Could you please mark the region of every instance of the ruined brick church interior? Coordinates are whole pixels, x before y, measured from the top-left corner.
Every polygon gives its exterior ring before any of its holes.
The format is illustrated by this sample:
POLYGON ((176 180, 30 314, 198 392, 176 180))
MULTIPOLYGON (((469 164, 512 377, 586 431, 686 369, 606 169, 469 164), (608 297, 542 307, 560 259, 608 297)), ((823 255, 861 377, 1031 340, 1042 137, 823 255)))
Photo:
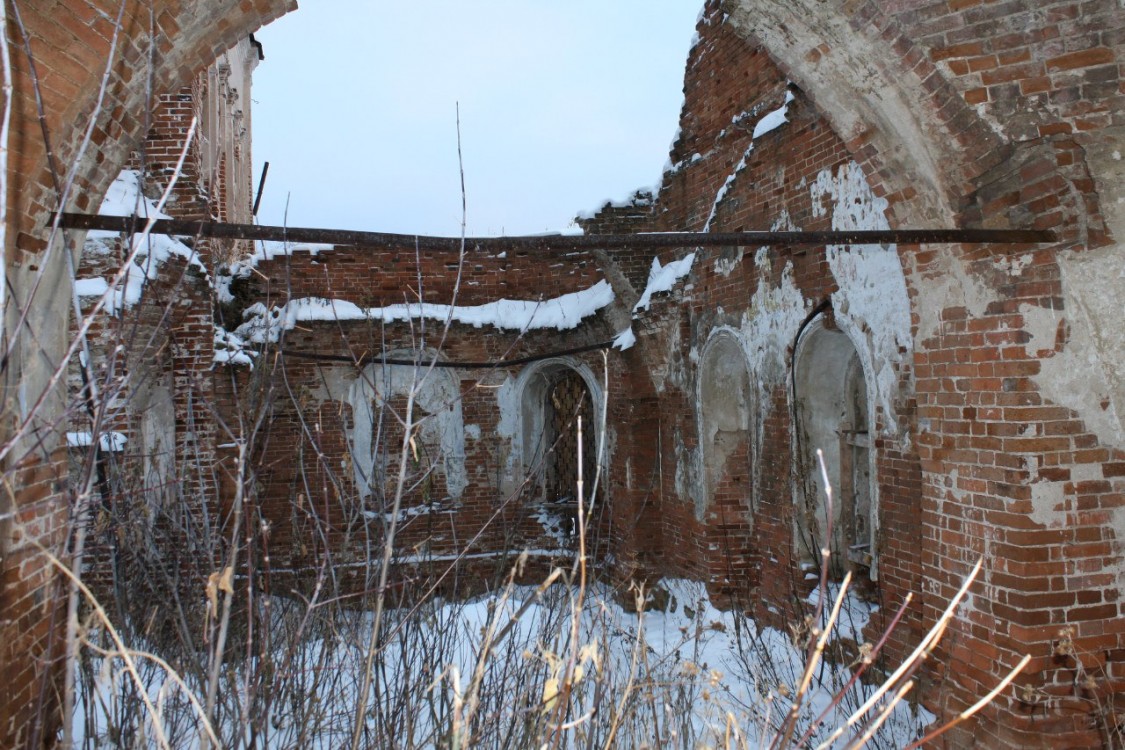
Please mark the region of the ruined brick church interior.
MULTIPOLYGON (((480 697, 489 647, 440 702, 449 669, 435 662, 403 682, 426 692, 427 720, 388 709, 377 674, 420 608, 554 582, 582 592, 597 579, 622 607, 694 613, 663 581, 694 581, 715 610, 815 651, 818 603, 849 578, 849 599, 867 613, 825 652, 834 668, 865 664, 864 685, 895 679, 896 664, 913 663, 906 711, 920 717, 914 739, 955 721, 925 747, 1064 748, 1125 746, 1125 334, 1118 296, 1125 288, 1125 5, 1108 0, 706 0, 685 66, 679 130, 658 187, 580 215, 578 236, 449 239, 360 233, 254 234, 249 90, 264 53, 252 32, 296 7, 292 0, 19 2, 6 5, 4 349, 0 513, 0 747, 173 746, 174 723, 143 717, 102 744, 81 744, 64 718, 94 701, 76 664, 123 657, 127 645, 90 645, 112 625, 141 644, 176 643, 168 659, 200 697, 190 745, 254 747, 504 745, 482 716, 509 715, 480 697), (369 637, 340 736, 271 741, 309 702, 260 706, 298 649, 269 645, 291 626, 301 637, 328 609, 369 637), (220 685, 246 663, 236 692, 249 708, 231 708, 220 685), (441 739, 405 742, 431 721, 441 739)), ((561 747, 624 744, 627 707, 649 690, 639 678, 604 706, 582 692, 582 673, 609 673, 607 647, 557 652, 533 641, 521 658, 544 669, 511 725, 561 747)), ((733 684, 776 701, 779 747, 816 746, 784 723, 796 679, 718 676, 676 670, 676 686, 733 684)), ((635 745, 674 746, 671 702, 636 725, 635 745)))

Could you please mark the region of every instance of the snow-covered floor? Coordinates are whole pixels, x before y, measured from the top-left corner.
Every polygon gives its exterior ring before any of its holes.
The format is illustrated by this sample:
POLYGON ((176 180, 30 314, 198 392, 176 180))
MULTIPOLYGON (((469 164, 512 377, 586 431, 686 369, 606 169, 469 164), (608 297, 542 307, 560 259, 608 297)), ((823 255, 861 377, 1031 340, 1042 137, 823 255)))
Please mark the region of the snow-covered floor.
MULTIPOLYGON (((518 587, 462 602, 433 600, 413 612, 391 611, 385 624, 385 647, 375 656, 362 747, 450 747, 452 729, 472 725, 471 747, 538 747, 559 732, 559 747, 763 747, 791 707, 789 699, 804 670, 804 654, 785 632, 759 627, 745 615, 715 609, 701 584, 678 579, 659 582, 664 610, 638 614, 609 589, 595 584, 586 592, 574 641, 575 589, 557 583, 540 598, 533 587, 518 587), (568 672, 576 676, 568 710, 556 710, 558 690, 568 672), (483 643, 493 644, 482 658, 483 643)), ((372 615, 365 611, 336 610, 332 618, 306 617, 303 603, 274 598, 271 628, 255 636, 265 640, 254 657, 234 656, 224 674, 218 728, 223 747, 290 748, 349 746, 363 680, 372 615)), ((84 747, 158 746, 150 719, 124 696, 134 692, 119 660, 95 659, 74 725, 84 747)), ((811 732, 813 748, 869 696, 872 688, 857 685, 832 708, 833 698, 852 674, 845 666, 820 665, 804 702, 797 737, 827 708, 824 726, 811 732)), ((172 747, 197 747, 201 741, 194 711, 161 669, 141 658, 142 674, 172 747)), ((915 738, 934 718, 922 709, 902 703, 867 747, 899 748, 915 738)), ((870 605, 851 597, 845 635, 857 634, 871 612, 870 605)), ((844 747, 851 731, 831 747, 844 747)), ((188 685, 200 683, 185 674, 188 685)))

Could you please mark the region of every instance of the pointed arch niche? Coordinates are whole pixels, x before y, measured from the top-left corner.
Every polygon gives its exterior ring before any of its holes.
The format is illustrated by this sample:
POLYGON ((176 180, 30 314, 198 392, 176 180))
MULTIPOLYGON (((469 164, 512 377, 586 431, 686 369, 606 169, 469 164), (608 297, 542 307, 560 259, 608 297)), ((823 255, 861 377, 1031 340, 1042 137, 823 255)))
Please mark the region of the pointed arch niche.
POLYGON ((829 533, 827 501, 815 451, 823 451, 826 469, 833 489, 833 501, 830 545, 832 572, 837 575, 850 568, 874 578, 875 568, 875 530, 878 524, 874 466, 875 462, 870 391, 863 363, 851 338, 836 328, 830 311, 812 320, 798 341, 793 381, 795 417, 794 443, 797 478, 795 535, 800 562, 819 565, 819 552, 829 533))
POLYGON ((748 363, 739 338, 733 331, 719 329, 709 337, 700 359, 698 408, 701 464, 701 493, 696 498, 696 516, 702 521, 713 504, 744 509, 746 519, 752 520, 752 505, 750 493, 753 458, 750 439, 753 401, 748 363))

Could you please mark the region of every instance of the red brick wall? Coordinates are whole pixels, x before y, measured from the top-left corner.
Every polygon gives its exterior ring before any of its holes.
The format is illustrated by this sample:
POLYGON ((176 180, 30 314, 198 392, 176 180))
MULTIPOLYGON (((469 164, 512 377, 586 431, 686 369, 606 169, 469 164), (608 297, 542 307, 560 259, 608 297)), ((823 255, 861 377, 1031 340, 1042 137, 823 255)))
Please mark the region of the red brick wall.
MULTIPOLYGON (((774 19, 774 3, 729 3, 747 17, 727 20, 714 4, 698 28, 702 38, 689 57, 680 137, 649 223, 604 212, 586 225, 602 230, 699 229, 711 214, 716 194, 745 154, 745 165, 713 212, 712 229, 768 229, 784 212, 790 227, 831 228, 813 209, 803 183, 851 159, 859 162, 875 194, 885 196, 892 226, 934 215, 934 192, 898 166, 939 156, 937 170, 954 225, 1054 228, 1061 240, 1052 248, 898 247, 912 310, 913 355, 898 364, 899 395, 889 416, 906 430, 907 440, 877 439, 880 506, 879 594, 888 613, 908 590, 922 593, 891 652, 901 653, 938 614, 978 555, 986 569, 941 649, 928 702, 944 712, 958 711, 997 682, 1024 652, 1034 656, 1018 691, 1009 691, 985 712, 979 726, 947 736, 949 746, 1046 746, 1097 743, 1097 699, 1121 689, 1116 662, 1122 647, 1120 510, 1125 502, 1117 469, 1122 453, 1072 408, 1059 404, 1051 360, 1074 351, 1074 325, 1114 325, 1069 308, 1076 292, 1063 264, 1108 242, 1101 203, 1113 194, 1105 164, 1096 161, 1120 123, 1122 15, 1112 2, 856 3, 837 28, 819 6, 807 20, 794 8, 789 32, 774 19), (861 111, 889 60, 903 68, 884 99, 899 91, 917 104, 908 112, 934 140, 927 144, 890 142, 879 113, 861 111), (789 109, 789 123, 745 151, 755 119, 780 104, 786 78, 810 84, 789 109), (872 65, 826 81, 822 72, 845 43, 836 28, 870 45, 872 65), (842 112, 818 110, 817 100, 840 102, 825 86, 856 92, 849 105, 869 129, 834 133, 842 112), (1062 628, 1071 628, 1084 665, 1098 683, 1094 693, 1075 687, 1075 660, 1055 653, 1062 628), (822 39, 800 36, 809 30, 826 32, 822 39)), ((822 250, 770 249, 767 264, 755 268, 753 248, 744 248, 746 257, 728 277, 714 271, 715 252, 703 253, 675 301, 658 303, 635 324, 641 365, 627 375, 640 393, 677 357, 687 362, 714 326, 735 324, 763 281, 776 285, 782 265, 791 262, 794 284, 809 304, 838 291, 822 250)), ((691 498, 679 496, 670 468, 696 448, 691 367, 681 383, 665 376, 657 399, 661 437, 663 547, 656 570, 716 579, 733 558, 716 539, 728 517, 720 491, 714 516, 696 522, 691 498)), ((744 582, 759 601, 775 605, 790 601, 797 580, 792 557, 791 404, 783 387, 762 396, 765 435, 749 553, 763 568, 744 582)), ((639 294, 650 257, 638 252, 614 259, 639 294)))
MULTIPOLYGON (((424 340, 421 324, 344 321, 299 322, 281 341, 281 357, 275 360, 268 347, 258 374, 239 373, 233 382, 220 370, 220 396, 233 405, 238 392, 268 391, 269 416, 252 460, 259 510, 270 523, 269 541, 274 569, 313 568, 328 557, 360 576, 382 552, 383 516, 391 507, 401 453, 405 394, 399 391, 374 416, 382 450, 388 455, 385 490, 364 501, 358 495, 352 467, 355 459, 345 434, 359 419, 346 393, 360 377, 380 377, 345 361, 365 354, 412 358, 419 348, 430 357, 439 348, 444 361, 485 363, 544 355, 607 340, 615 333, 599 314, 570 331, 543 330, 513 331, 454 323, 446 335, 440 320, 426 320, 424 340), (299 354, 346 358, 343 362, 303 359, 299 354)), ((412 559, 432 553, 443 569, 452 555, 543 550, 566 553, 533 517, 540 510, 535 483, 526 483, 509 435, 501 435, 501 398, 528 365, 437 370, 429 379, 451 378, 462 425, 466 426, 464 445, 466 484, 460 494, 451 492, 441 465, 442 446, 420 433, 411 449, 395 553, 412 559), (414 513, 424 506, 434 511, 414 513)), ((296 244, 289 254, 258 262, 254 273, 234 286, 238 300, 230 314, 259 301, 271 306, 308 297, 341 299, 366 307, 401 304, 421 297, 425 302, 470 307, 502 299, 543 300, 588 289, 602 279, 592 257, 535 256, 519 250, 493 255, 470 252, 458 278, 456 253, 424 253, 419 260, 413 253, 341 246, 312 253, 296 244)), ((601 357, 597 352, 575 356, 601 378, 601 357)), ((415 405, 414 420, 432 411, 434 406, 415 405)), ((395 574, 407 581, 415 574, 408 568, 395 574)), ((599 513, 608 529, 613 520, 599 513)))
POLYGON ((310 251, 306 245, 294 244, 289 250, 290 255, 278 254, 255 265, 258 273, 250 275, 251 297, 271 305, 280 304, 286 299, 313 297, 344 299, 365 307, 386 306, 420 301, 465 306, 485 304, 500 299, 526 300, 547 299, 588 288, 600 280, 601 274, 593 257, 587 253, 571 254, 565 257, 539 256, 532 251, 516 250, 500 253, 467 252, 459 274, 457 253, 423 253, 420 258, 411 251, 389 251, 372 248, 339 247, 323 253, 310 251))

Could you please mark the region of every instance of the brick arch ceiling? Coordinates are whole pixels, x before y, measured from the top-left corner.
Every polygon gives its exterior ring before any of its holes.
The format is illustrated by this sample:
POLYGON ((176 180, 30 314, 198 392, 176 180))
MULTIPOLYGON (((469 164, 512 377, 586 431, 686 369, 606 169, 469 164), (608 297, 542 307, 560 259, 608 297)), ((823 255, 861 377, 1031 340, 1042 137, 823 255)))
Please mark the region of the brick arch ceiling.
POLYGON ((1000 138, 971 110, 930 61, 873 0, 730 0, 728 7, 734 27, 746 37, 761 44, 797 86, 801 87, 848 145, 874 184, 887 195, 899 226, 954 226, 962 198, 972 191, 971 182, 981 168, 983 157, 1002 153, 1000 138))
MULTIPOLYGON (((119 169, 143 136, 151 40, 155 30, 153 88, 156 92, 169 91, 183 85, 239 39, 296 7, 296 0, 150 0, 125 0, 122 27, 92 140, 78 166, 76 184, 67 207, 85 210, 95 207, 119 169)), ((95 110, 113 34, 113 22, 121 8, 118 0, 93 0, 65 3, 31 3, 19 2, 40 81, 46 118, 60 172, 73 163, 95 110)), ((18 225, 9 237, 24 232, 19 244, 23 250, 34 251, 45 236, 43 223, 56 198, 38 121, 34 92, 18 30, 11 29, 14 74, 11 181, 9 195, 18 225)))

